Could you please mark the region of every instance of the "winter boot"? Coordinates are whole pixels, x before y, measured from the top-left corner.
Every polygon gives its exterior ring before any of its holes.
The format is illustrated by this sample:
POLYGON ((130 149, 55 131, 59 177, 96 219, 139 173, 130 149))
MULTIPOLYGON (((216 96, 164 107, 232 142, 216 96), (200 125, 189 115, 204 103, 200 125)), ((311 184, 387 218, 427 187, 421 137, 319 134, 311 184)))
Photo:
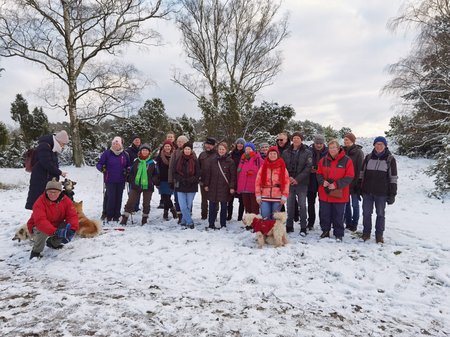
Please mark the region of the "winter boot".
POLYGON ((129 216, 125 214, 123 214, 120 222, 121 225, 126 225, 128 220, 128 218, 129 216))
POLYGON ((330 236, 330 235, 329 231, 323 231, 321 235, 320 234, 320 239, 327 238, 331 237, 330 236))
POLYGON ((147 223, 148 219, 148 214, 143 214, 142 216, 141 225, 143 225, 147 223))
POLYGON ((362 237, 361 237, 364 242, 370 240, 370 233, 363 233, 362 237))
POLYGON ((305 228, 301 228, 300 232, 300 236, 305 237, 307 234, 307 229, 305 228))
POLYGON ((376 235, 376 243, 382 243, 380 244, 384 243, 384 239, 382 235, 376 235))
POLYGON ((163 219, 166 221, 167 221, 169 220, 168 215, 168 211, 169 211, 168 209, 164 209, 163 215, 163 219))
POLYGON ((170 210, 174 219, 177 219, 178 217, 178 215, 175 207, 172 207, 170 210))
POLYGON ((43 256, 42 257, 41 253, 36 253, 38 252, 31 251, 30 258, 30 260, 34 258, 35 256, 37 259, 41 259, 43 256))
POLYGON ((178 224, 181 224, 182 220, 182 213, 181 212, 177 212, 178 222, 178 224))

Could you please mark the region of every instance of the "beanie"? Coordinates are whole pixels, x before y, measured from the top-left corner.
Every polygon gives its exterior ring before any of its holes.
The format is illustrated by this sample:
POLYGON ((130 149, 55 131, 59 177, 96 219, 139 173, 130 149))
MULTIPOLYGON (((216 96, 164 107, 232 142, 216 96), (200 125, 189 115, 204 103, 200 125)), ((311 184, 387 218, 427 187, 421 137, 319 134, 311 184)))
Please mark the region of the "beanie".
POLYGON ((164 142, 162 146, 163 146, 163 147, 168 144, 171 145, 171 146, 173 149, 174 145, 172 141, 168 140, 164 141, 164 142))
POLYGON ((319 135, 315 135, 314 139, 314 143, 317 144, 325 144, 325 137, 323 135, 317 134, 319 135))
POLYGON ((139 151, 143 150, 141 149, 146 149, 150 152, 151 152, 151 148, 150 148, 149 144, 145 143, 143 144, 139 147, 139 151))
POLYGON ((254 151, 256 151, 256 148, 254 144, 250 142, 247 142, 246 144, 245 142, 244 149, 248 147, 249 147, 254 151))
POLYGON ((263 142, 259 144, 259 147, 260 149, 264 147, 269 147, 269 143, 265 142, 263 142))
POLYGON ((377 142, 381 142, 384 143, 384 144, 387 148, 387 142, 386 138, 382 136, 379 136, 375 138, 373 144, 374 146, 377 142))
POLYGON ((267 154, 269 154, 271 152, 276 152, 278 155, 279 157, 280 153, 279 150, 277 146, 272 146, 268 149, 267 154))
POLYGON ((183 145, 183 149, 187 147, 190 147, 188 148, 193 149, 193 144, 189 142, 187 142, 183 145))
POLYGON ((238 138, 235 143, 236 144, 240 144, 244 145, 246 142, 244 138, 238 138))
POLYGON ((291 137, 292 140, 293 138, 293 137, 297 136, 301 138, 302 142, 304 139, 304 138, 301 132, 299 131, 294 131, 294 132, 291 137))
POLYGON ((121 147, 122 145, 122 138, 118 136, 115 136, 112 141, 112 144, 118 143, 121 147))
POLYGON ((61 182, 52 180, 47 182, 45 190, 55 190, 62 191, 62 186, 61 182))
POLYGON ((213 145, 213 147, 216 143, 217 142, 215 138, 211 137, 207 137, 205 143, 206 144, 213 145))
POLYGON ((132 141, 132 142, 136 139, 140 139, 141 141, 141 137, 137 135, 133 135, 131 139, 132 141))
POLYGON ((61 130, 55 134, 55 138, 58 142, 62 144, 66 144, 69 143, 69 138, 67 132, 65 130, 61 130))
POLYGON ((346 134, 345 134, 344 138, 348 138, 352 143, 356 143, 356 136, 352 133, 351 132, 346 134))

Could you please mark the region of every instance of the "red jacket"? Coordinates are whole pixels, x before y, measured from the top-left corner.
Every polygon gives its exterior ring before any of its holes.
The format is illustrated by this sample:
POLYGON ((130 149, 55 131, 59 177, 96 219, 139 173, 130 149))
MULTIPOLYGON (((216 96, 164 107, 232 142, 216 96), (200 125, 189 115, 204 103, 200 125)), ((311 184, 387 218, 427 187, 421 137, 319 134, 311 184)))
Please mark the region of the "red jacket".
POLYGON ((71 200, 65 195, 61 199, 54 202, 49 200, 44 192, 35 202, 32 209, 33 211, 31 216, 27 223, 28 229, 31 233, 34 226, 40 231, 50 236, 52 236, 58 227, 62 222, 71 223, 71 230, 77 231, 79 227, 78 215, 71 200))
POLYGON ((286 168, 283 173, 279 167, 273 170, 269 168, 267 170, 267 175, 265 183, 262 180, 261 174, 262 172, 262 166, 258 172, 256 179, 255 186, 255 194, 257 199, 260 198, 264 201, 279 201, 282 199, 287 200, 289 193, 289 174, 286 168), (280 175, 284 173, 285 177, 284 179, 285 183, 284 186, 281 186, 281 180, 280 175))
POLYGON ((317 178, 319 186, 318 193, 319 191, 319 199, 326 202, 345 203, 349 201, 349 186, 353 179, 354 175, 354 168, 352 160, 347 156, 346 156, 344 151, 341 149, 336 158, 332 158, 329 153, 319 161, 317 172, 317 178), (335 182, 336 187, 343 190, 343 198, 335 198, 328 195, 325 190, 323 183, 326 180, 335 182))
POLYGON ((274 226, 276 221, 277 220, 268 220, 256 218, 254 218, 251 225, 253 228, 255 232, 261 232, 265 235, 267 235, 274 226))

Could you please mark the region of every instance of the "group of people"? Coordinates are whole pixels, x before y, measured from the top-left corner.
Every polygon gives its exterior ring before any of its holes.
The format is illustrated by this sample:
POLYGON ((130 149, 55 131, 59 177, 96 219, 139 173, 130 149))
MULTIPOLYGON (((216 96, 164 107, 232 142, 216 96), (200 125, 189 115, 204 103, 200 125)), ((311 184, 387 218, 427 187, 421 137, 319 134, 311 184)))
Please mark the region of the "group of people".
MULTIPOLYGON (((214 137, 207 137, 198 158, 188 137, 181 135, 177 138, 173 132, 169 132, 157 155, 152 155, 152 149, 137 136, 133 137, 131 145, 124 150, 122 137, 114 137, 109 148, 102 153, 96 166, 103 174, 105 187, 103 213, 104 221, 126 225, 131 215, 139 209, 142 194, 142 225, 148 221, 153 192, 157 188, 161 197, 160 206, 163 210, 163 218, 169 221, 169 212, 185 228, 194 228, 192 213, 193 200, 200 186, 201 198, 201 218, 208 221, 207 229, 217 229, 216 222, 218 214, 220 228, 226 227, 226 222, 232 219, 235 198, 239 204, 237 221, 242 220, 243 212, 259 214, 264 218, 271 219, 276 211, 287 211, 286 231, 293 232, 296 220, 300 225, 300 235, 305 236, 313 229, 316 219, 315 201, 319 198, 319 220, 322 231, 321 238, 330 237, 331 228, 337 241, 342 241, 345 229, 356 231, 360 215, 360 201, 362 196, 363 224, 363 241, 369 240, 372 232, 372 212, 376 209, 375 235, 377 244, 384 242, 383 234, 385 226, 385 205, 394 203, 397 190, 397 169, 395 160, 388 148, 386 139, 380 136, 374 139, 372 152, 365 156, 353 133, 345 134, 343 147, 335 139, 327 143, 322 135, 316 135, 311 146, 304 144, 304 136, 298 130, 289 137, 284 131, 277 136, 276 144, 260 143, 259 148, 239 137, 229 150, 227 142, 218 142, 214 137), (121 213, 124 186, 128 186, 128 199, 121 213)), ((62 193, 52 196, 52 190, 61 192, 62 186, 51 180, 67 174, 59 170, 57 155, 69 141, 67 132, 61 132, 41 138, 36 151, 26 208, 35 210, 36 200, 40 198, 53 207, 64 199, 62 193)), ((46 242, 49 247, 60 247, 59 241, 69 241, 71 233, 77 229, 78 223, 71 217, 69 222, 65 219, 74 214, 68 214, 62 218, 53 219, 51 229, 30 217, 31 229, 42 234, 43 238, 56 237, 56 244, 46 242)), ((42 241, 33 247, 32 256, 39 256, 43 248, 42 241)))

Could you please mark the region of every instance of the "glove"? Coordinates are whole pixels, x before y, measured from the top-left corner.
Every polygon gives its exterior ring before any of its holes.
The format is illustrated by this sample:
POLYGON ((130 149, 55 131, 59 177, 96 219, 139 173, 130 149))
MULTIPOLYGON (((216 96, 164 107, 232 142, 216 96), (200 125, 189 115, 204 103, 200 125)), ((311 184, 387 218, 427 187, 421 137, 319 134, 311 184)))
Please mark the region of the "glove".
POLYGON ((388 196, 386 200, 387 204, 390 205, 394 204, 395 200, 395 196, 388 196))
POLYGON ((106 171, 106 167, 104 164, 102 167, 102 171, 100 172, 105 173, 106 171))
POLYGON ((62 239, 62 243, 66 244, 72 240, 75 234, 75 231, 71 229, 71 224, 69 223, 63 228, 59 228, 56 230, 54 235, 62 239))

